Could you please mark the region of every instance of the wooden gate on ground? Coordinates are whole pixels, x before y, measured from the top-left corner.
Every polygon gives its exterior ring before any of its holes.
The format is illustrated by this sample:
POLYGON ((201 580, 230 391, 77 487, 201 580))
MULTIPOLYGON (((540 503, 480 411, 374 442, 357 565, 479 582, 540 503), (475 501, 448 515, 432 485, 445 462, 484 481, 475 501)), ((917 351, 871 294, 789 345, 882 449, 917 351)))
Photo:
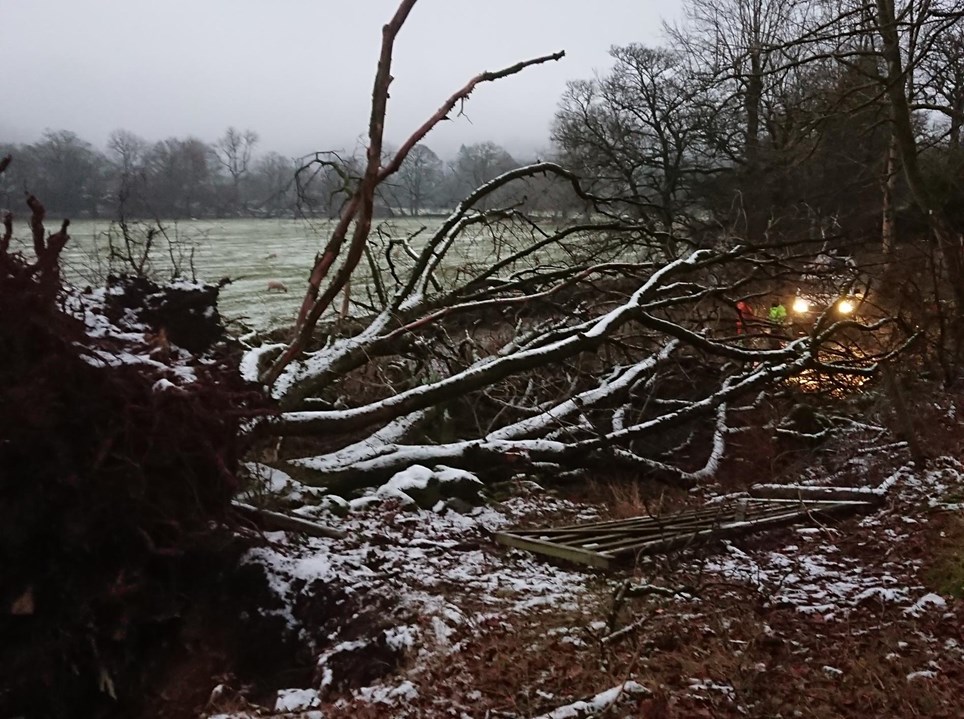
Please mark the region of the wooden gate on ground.
POLYGON ((548 528, 520 529, 495 533, 494 538, 501 544, 557 558, 605 569, 632 562, 638 556, 694 546, 710 541, 737 536, 802 522, 816 523, 825 518, 867 511, 878 505, 883 495, 861 490, 841 489, 847 499, 836 499, 752 497, 664 516, 643 516, 624 519, 548 528))

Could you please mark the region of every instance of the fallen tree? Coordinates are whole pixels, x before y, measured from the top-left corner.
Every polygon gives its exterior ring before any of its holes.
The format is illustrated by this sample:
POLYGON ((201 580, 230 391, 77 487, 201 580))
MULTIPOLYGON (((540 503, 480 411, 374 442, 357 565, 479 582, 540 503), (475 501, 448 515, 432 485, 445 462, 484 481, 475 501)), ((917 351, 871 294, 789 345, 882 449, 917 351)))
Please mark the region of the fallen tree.
POLYGON ((316 481, 345 493, 376 482, 412 464, 442 464, 501 475, 515 471, 558 472, 562 468, 625 466, 687 487, 714 474, 742 417, 775 385, 803 374, 869 376, 909 340, 885 315, 843 319, 828 308, 803 332, 758 321, 749 333, 734 308, 740 299, 760 304, 763 298, 783 295, 812 269, 819 242, 778 237, 751 247, 723 234, 709 247, 675 238, 671 254, 653 224, 621 215, 615 202, 588 193, 579 177, 552 161, 512 169, 475 190, 428 237, 372 237, 373 194, 404 162, 406 153, 478 85, 562 56, 562 52, 477 76, 449 99, 382 167, 381 149, 393 44, 415 0, 405 0, 385 30, 374 88, 367 166, 314 268, 290 343, 253 346, 243 362, 244 376, 263 382, 284 411, 255 429, 263 435, 324 437, 325 452, 293 461, 317 473, 316 481), (536 178, 558 184, 591 210, 581 221, 550 223, 528 208, 527 193, 536 178), (331 306, 340 291, 346 294, 339 317, 331 306))

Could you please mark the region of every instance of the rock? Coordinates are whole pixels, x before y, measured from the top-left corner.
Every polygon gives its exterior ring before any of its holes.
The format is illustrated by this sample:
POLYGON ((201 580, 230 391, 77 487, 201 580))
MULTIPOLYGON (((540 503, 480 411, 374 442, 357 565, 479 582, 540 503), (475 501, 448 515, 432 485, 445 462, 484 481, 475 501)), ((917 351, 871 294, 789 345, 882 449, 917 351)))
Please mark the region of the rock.
POLYGON ((452 511, 461 514, 468 514, 472 512, 477 505, 474 505, 465 500, 458 497, 452 497, 444 502, 441 513, 448 511, 452 511))
POLYGON ((475 506, 484 504, 485 500, 483 495, 484 485, 475 475, 465 470, 440 465, 435 467, 436 473, 435 477, 439 480, 441 496, 445 498, 454 498, 475 506))
POLYGON ((420 508, 429 509, 435 505, 441 497, 438 480, 430 469, 421 465, 413 465, 407 469, 397 473, 387 482, 376 490, 376 496, 386 499, 392 498, 413 501, 420 508))
POLYGON ((317 505, 322 509, 336 516, 341 517, 347 516, 350 510, 350 506, 348 501, 341 497, 336 495, 324 495, 317 505))
POLYGON ((485 502, 482 492, 484 485, 471 472, 442 465, 430 469, 422 465, 414 465, 407 469, 397 473, 387 482, 376 490, 375 495, 384 499, 392 498, 412 500, 421 509, 432 509, 441 501, 456 498, 469 505, 479 505, 485 502))

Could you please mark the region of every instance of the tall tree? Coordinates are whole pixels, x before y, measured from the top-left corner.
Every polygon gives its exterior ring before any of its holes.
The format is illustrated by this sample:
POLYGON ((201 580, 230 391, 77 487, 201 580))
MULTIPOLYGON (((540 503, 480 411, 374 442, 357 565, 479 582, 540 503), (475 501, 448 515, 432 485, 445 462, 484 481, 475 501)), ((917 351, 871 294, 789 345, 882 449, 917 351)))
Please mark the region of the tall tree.
POLYGON ((295 204, 295 162, 275 152, 269 152, 255 162, 250 174, 251 208, 260 214, 273 217, 293 212, 295 204))
MULTIPOLYGON (((462 145, 450 167, 451 175, 450 192, 454 193, 450 201, 463 197, 476 188, 492 180, 498 176, 518 166, 514 158, 502 146, 490 141, 467 145, 462 145)), ((486 207, 494 203, 506 201, 504 197, 487 200, 486 207)))
POLYGON ((400 167, 393 182, 410 216, 417 216, 432 202, 436 200, 443 176, 444 165, 436 153, 424 144, 415 145, 400 167))
POLYGON ((74 133, 66 130, 46 130, 40 141, 29 147, 28 151, 32 158, 34 174, 30 181, 30 191, 43 198, 49 210, 58 212, 70 217, 97 216, 105 193, 106 159, 89 144, 74 133))
POLYGON ((240 131, 230 126, 222 137, 218 139, 214 146, 214 153, 221 166, 227 173, 230 179, 230 194, 228 200, 228 206, 231 212, 236 213, 246 211, 246 201, 243 190, 243 184, 247 178, 254 148, 259 139, 258 134, 251 129, 240 131))
POLYGON ((212 148, 198 139, 189 137, 185 139, 172 138, 156 143, 147 155, 148 181, 155 213, 165 217, 194 217, 211 213, 214 190, 212 181, 215 174, 215 163, 212 148))
POLYGON ((685 23, 665 28, 675 46, 683 50, 716 99, 718 121, 730 120, 731 125, 715 138, 719 150, 727 154, 742 169, 739 193, 745 215, 745 234, 752 243, 762 241, 767 222, 766 198, 762 196, 761 159, 762 133, 768 127, 767 110, 779 106, 772 94, 781 87, 785 72, 796 65, 795 61, 787 62, 787 54, 796 46, 789 41, 793 28, 798 26, 797 15, 808 3, 791 0, 687 0, 684 4, 685 23))
POLYGON ((552 138, 566 164, 587 177, 594 192, 621 199, 620 206, 635 218, 655 220, 653 229, 662 233, 666 250, 675 257, 677 253, 675 235, 678 224, 693 202, 690 191, 695 176, 710 169, 712 163, 705 140, 712 113, 705 110, 699 80, 688 72, 682 58, 676 52, 637 45, 613 48, 610 52, 615 64, 609 73, 593 80, 569 82, 553 123, 552 138))

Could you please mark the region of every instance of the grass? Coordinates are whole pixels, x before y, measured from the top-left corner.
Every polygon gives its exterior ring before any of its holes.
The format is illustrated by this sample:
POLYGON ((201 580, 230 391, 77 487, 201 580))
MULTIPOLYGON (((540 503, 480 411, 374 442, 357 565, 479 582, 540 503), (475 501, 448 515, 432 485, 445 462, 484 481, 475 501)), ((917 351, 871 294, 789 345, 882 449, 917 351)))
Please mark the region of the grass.
POLYGON ((620 519, 643 516, 656 516, 681 509, 687 494, 658 484, 625 477, 615 477, 607 479, 594 479, 589 481, 585 494, 585 500, 605 506, 611 519, 620 519))
POLYGON ((959 599, 964 598, 964 518, 960 514, 948 516, 942 523, 940 530, 931 530, 938 535, 934 538, 932 559, 924 577, 927 584, 931 589, 939 594, 959 599))

